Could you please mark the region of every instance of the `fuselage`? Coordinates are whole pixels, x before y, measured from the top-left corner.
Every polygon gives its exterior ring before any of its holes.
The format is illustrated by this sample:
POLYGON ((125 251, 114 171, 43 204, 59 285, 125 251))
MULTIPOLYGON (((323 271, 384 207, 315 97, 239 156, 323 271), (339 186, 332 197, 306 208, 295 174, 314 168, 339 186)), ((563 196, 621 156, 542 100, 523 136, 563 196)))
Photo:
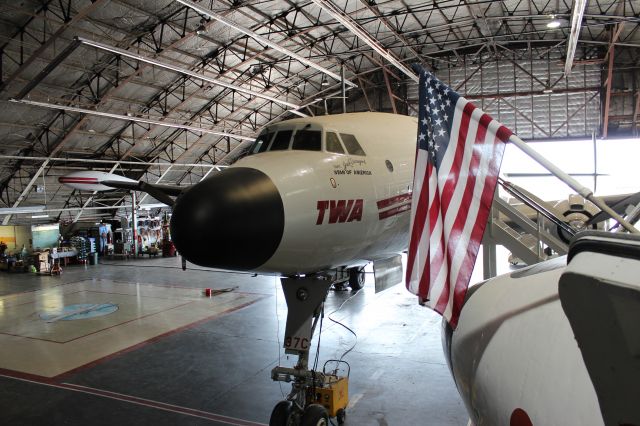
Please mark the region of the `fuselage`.
POLYGON ((200 265, 227 269, 291 275, 321 271, 337 267, 363 264, 371 260, 388 257, 407 248, 413 171, 415 155, 417 120, 411 117, 381 113, 352 113, 289 120, 267 127, 256 140, 248 155, 229 167, 194 186, 176 201, 171 225, 172 235, 178 249, 186 259, 200 265))
POLYGON ((566 257, 562 257, 495 278, 470 289, 455 332, 445 323, 443 333, 445 350, 458 389, 475 426, 553 425, 603 425, 598 400, 573 332, 561 305, 558 293, 558 282, 566 267, 566 257))

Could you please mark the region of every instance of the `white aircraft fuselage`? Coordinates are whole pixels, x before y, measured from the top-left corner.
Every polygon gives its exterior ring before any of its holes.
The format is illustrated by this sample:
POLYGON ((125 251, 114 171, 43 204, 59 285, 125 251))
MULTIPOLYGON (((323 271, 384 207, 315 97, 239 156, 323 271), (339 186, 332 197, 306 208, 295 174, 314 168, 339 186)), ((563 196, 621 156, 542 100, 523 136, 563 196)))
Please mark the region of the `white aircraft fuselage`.
POLYGON ((417 120, 411 117, 390 114, 366 112, 314 117, 289 120, 269 126, 258 139, 264 146, 254 145, 250 154, 218 173, 193 186, 176 200, 171 223, 172 238, 181 254, 188 260, 199 265, 226 269, 290 275, 322 271, 343 266, 361 265, 375 259, 387 258, 406 249, 408 242, 412 180, 415 156, 417 120), (353 144, 354 137, 361 149, 353 144))

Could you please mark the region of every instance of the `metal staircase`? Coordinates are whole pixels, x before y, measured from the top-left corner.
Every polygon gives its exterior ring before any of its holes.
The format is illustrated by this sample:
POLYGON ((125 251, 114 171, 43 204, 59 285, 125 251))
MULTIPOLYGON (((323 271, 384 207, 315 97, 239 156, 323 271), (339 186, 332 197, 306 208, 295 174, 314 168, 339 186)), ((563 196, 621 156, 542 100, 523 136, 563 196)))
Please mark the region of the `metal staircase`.
MULTIPOLYGON (((545 224, 552 224, 554 229, 559 227, 570 236, 576 232, 544 202, 521 188, 500 179, 499 183, 502 188, 528 208, 534 215, 526 214, 498 196, 494 197, 491 213, 483 242, 486 245, 503 245, 514 255, 526 264, 531 265, 547 259, 550 254, 561 255, 568 253, 568 244, 561 240, 555 233, 550 231, 545 224)), ((495 271, 495 264, 491 270, 495 271)), ((486 271, 484 278, 488 278, 486 271)))

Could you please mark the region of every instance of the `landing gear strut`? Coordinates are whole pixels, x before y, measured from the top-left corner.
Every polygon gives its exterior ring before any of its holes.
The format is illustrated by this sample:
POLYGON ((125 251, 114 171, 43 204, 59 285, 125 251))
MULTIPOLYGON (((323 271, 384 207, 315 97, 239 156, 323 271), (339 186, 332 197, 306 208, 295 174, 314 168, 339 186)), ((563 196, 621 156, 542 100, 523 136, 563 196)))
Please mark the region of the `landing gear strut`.
POLYGON ((336 373, 323 372, 308 369, 309 353, 313 333, 322 315, 324 302, 334 278, 327 276, 314 275, 305 277, 282 278, 281 281, 288 309, 284 343, 285 353, 299 356, 294 368, 278 366, 272 370, 271 376, 274 381, 282 381, 292 384, 292 389, 285 401, 279 402, 274 408, 269 422, 269 426, 329 426, 329 418, 342 414, 338 419, 344 421, 344 413, 348 400, 348 377, 338 377, 336 373))

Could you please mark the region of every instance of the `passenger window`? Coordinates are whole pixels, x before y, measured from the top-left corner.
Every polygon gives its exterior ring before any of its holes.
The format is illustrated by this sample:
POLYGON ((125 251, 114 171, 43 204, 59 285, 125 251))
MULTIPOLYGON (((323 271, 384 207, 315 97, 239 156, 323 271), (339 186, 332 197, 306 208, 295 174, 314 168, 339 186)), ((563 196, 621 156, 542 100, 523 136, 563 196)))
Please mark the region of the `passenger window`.
POLYGON ((293 141, 292 150, 298 150, 321 151, 321 132, 316 130, 298 130, 295 135, 293 141))
POLYGON ((250 155, 258 153, 265 152, 267 149, 270 140, 274 133, 261 133, 258 137, 254 143, 250 151, 250 155))
POLYGON ((289 130, 284 130, 276 133, 276 135, 269 150, 270 151, 282 150, 286 150, 289 148, 289 144, 293 131, 289 130))
POLYGON ((354 135, 348 134, 339 134, 342 140, 348 153, 352 155, 357 155, 362 156, 366 155, 364 151, 356 139, 354 135))
POLYGON ((329 152, 344 154, 344 150, 340 142, 336 133, 332 132, 326 132, 326 150, 329 152))

